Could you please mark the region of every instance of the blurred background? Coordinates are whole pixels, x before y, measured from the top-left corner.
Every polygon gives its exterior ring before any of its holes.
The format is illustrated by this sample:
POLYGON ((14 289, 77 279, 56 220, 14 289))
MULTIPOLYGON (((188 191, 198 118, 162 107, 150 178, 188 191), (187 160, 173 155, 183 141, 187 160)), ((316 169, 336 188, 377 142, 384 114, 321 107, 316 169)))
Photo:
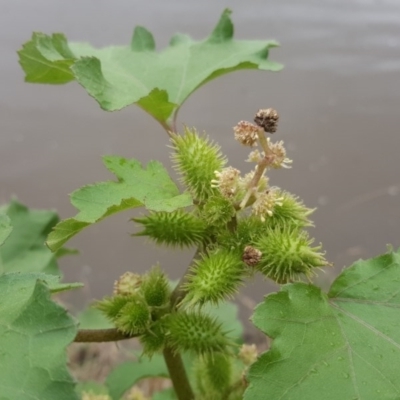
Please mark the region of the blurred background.
MULTIPOLYGON (((251 166, 244 162, 249 152, 233 140, 232 127, 241 119, 251 120, 259 108, 275 107, 281 115, 277 139, 285 141, 289 157, 294 160, 292 169, 273 171, 270 176, 272 183, 300 196, 309 207, 319 207, 313 217, 316 227, 310 233, 323 245, 335 267, 319 277, 319 282, 326 287, 346 264, 384 252, 387 244, 400 246, 400 178, 399 169, 400 131, 400 2, 396 0, 277 0, 217 1, 82 0, 78 2, 55 0, 0 0, 0 203, 7 202, 14 195, 28 207, 57 209, 62 219, 76 215, 67 195, 83 185, 113 178, 102 165, 101 156, 112 154, 136 158, 146 163, 151 159, 161 160, 170 169, 167 136, 157 123, 135 105, 114 113, 103 112, 94 100, 76 83, 59 86, 25 84, 16 52, 35 30, 46 33, 63 32, 72 41, 86 41, 98 46, 129 43, 134 26, 143 25, 154 34, 159 49, 165 47, 173 33, 184 32, 199 40, 210 34, 225 6, 232 9, 236 37, 242 39, 277 39, 282 47, 270 51, 270 59, 285 64, 283 72, 242 71, 227 75, 202 87, 182 106, 179 122, 204 130, 219 143, 234 167, 247 171, 251 166)), ((62 259, 62 266, 67 280, 84 281, 87 286, 68 300, 75 307, 111 292, 114 279, 127 270, 142 272, 158 261, 173 280, 179 278, 192 256, 193 251, 178 252, 157 248, 142 238, 131 238, 135 228, 129 218, 142 212, 135 210, 116 215, 82 232, 67 245, 80 249, 81 255, 62 259)), ((256 278, 242 293, 249 297, 241 303, 257 302, 275 286, 256 278)), ((243 307, 243 317, 248 318, 250 311, 243 307)))

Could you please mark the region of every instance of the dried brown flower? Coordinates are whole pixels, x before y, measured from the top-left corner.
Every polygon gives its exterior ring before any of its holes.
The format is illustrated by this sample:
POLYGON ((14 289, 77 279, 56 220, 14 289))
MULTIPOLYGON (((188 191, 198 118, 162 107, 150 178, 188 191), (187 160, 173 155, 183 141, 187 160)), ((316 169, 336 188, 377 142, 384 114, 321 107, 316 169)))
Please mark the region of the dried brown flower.
POLYGON ((242 257, 243 262, 247 265, 251 267, 253 267, 258 264, 261 259, 262 255, 261 251, 251 246, 246 246, 242 257))
POLYGON ((275 109, 269 108, 267 109, 261 109, 257 112, 255 116, 254 121, 257 125, 263 128, 265 132, 273 133, 276 132, 279 119, 279 115, 277 111, 275 109))

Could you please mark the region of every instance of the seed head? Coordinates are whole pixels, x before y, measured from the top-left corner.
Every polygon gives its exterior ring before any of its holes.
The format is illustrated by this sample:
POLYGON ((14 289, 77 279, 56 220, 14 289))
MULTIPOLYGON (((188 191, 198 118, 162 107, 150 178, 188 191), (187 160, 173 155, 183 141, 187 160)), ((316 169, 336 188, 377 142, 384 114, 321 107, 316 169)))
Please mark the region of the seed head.
POLYGON ((267 109, 261 109, 257 112, 255 116, 254 121, 257 125, 263 128, 265 132, 273 133, 276 132, 279 119, 279 115, 277 111, 275 109, 269 108, 267 109))
POLYGON ((235 135, 235 140, 239 141, 243 145, 252 147, 257 145, 259 127, 256 125, 247 121, 242 120, 233 128, 235 135))
POLYGON ((262 256, 262 252, 252 246, 246 246, 242 257, 243 262, 247 265, 251 267, 252 267, 258 264, 262 256))

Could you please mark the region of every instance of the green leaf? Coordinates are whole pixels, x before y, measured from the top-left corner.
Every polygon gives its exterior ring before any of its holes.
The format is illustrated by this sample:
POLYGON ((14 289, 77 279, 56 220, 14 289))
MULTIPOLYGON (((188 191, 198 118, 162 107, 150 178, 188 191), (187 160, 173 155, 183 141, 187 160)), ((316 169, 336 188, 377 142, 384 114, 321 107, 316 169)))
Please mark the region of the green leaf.
POLYGON ((20 62, 25 72, 27 81, 42 83, 66 83, 75 78, 99 104, 105 110, 114 111, 135 103, 163 124, 177 111, 191 93, 209 81, 224 74, 238 70, 251 69, 278 71, 283 66, 268 60, 269 50, 278 44, 274 41, 263 41, 235 40, 233 36, 234 30, 229 10, 225 10, 210 36, 204 40, 196 42, 187 36, 178 34, 171 38, 169 46, 158 54, 155 50, 155 42, 151 33, 141 26, 136 28, 129 46, 114 46, 101 49, 97 49, 87 44, 68 43, 64 36, 59 34, 48 36, 38 33, 34 34, 31 41, 27 42, 19 52, 20 62))
MULTIPOLYGON (((29 273, 22 273, 26 279, 39 280, 43 281, 45 283, 52 294, 75 289, 85 286, 81 283, 61 283, 60 281, 61 277, 53 275, 42 273, 29 273)), ((22 275, 21 271, 13 274, 16 276, 22 275)))
POLYGON ((400 366, 400 250, 365 261, 360 261, 342 272, 332 285, 328 295, 315 286, 298 283, 284 286, 281 292, 267 296, 263 303, 257 306, 253 318, 254 324, 274 340, 270 350, 262 355, 256 363, 252 365, 248 378, 250 384, 243 398, 251 400, 265 399, 266 392, 269 398, 285 400, 294 399, 317 399, 332 400, 355 399, 371 400, 400 398, 400 381, 397 376, 400 366))
POLYGON ((67 40, 63 34, 54 34, 50 36, 40 33, 34 33, 31 40, 23 45, 23 49, 18 52, 19 56, 19 61, 25 73, 25 81, 35 83, 44 83, 61 84, 69 82, 75 79, 70 67, 75 61, 75 56, 68 47, 67 40))
POLYGON ((0 246, 2 245, 9 236, 12 230, 10 219, 7 215, 3 214, 0 214, 0 246))
POLYGON ((137 361, 129 361, 121 364, 114 369, 106 379, 106 386, 108 387, 110 396, 114 400, 119 400, 124 394, 128 390, 136 384, 139 380, 150 377, 168 377, 168 371, 164 360, 161 355, 154 355, 150 360, 144 357, 137 361))
POLYGON ((229 332, 229 336, 239 342, 243 341, 243 326, 239 319, 238 312, 239 312, 238 307, 235 303, 229 302, 221 303, 217 306, 211 304, 207 304, 202 307, 202 311, 213 317, 216 317, 221 324, 225 332, 229 332))
POLYGON ((174 390, 172 389, 174 388, 169 388, 155 393, 152 397, 152 400, 176 400, 177 398, 174 390))
POLYGON ((93 185, 84 186, 71 194, 71 203, 80 211, 75 217, 61 221, 48 236, 47 245, 52 251, 56 251, 73 236, 89 225, 96 223, 113 214, 125 210, 145 206, 148 210, 161 211, 171 211, 191 205, 192 200, 188 193, 180 194, 178 189, 160 162, 150 161, 144 169, 140 162, 134 159, 127 159, 115 156, 103 157, 104 163, 108 170, 117 175, 118 181, 101 182, 93 185))
POLYGON ((7 205, 2 207, 3 212, 7 215, 13 228, 7 239, 0 249, 0 262, 5 272, 42 272, 48 274, 61 275, 57 263, 57 256, 53 254, 44 244, 46 238, 51 229, 58 221, 58 216, 54 211, 38 210, 31 210, 14 199, 7 205))
POLYGON ((72 342, 77 332, 76 323, 67 313, 64 309, 50 300, 50 290, 44 282, 29 274, 8 273, 0 276, 0 363, 2 367, 0 375, 0 398, 10 400, 78 400, 74 387, 74 382, 67 369, 66 346, 72 342))

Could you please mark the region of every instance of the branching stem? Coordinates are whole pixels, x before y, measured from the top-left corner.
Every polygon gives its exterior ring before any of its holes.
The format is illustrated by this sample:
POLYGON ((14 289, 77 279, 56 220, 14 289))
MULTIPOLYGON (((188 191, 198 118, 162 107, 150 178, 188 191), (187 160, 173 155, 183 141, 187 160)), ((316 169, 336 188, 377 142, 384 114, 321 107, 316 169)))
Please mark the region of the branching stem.
POLYGON ((138 335, 128 335, 120 331, 115 328, 109 329, 83 329, 79 330, 73 342, 83 343, 92 342, 107 342, 124 340, 133 338, 138 335))
POLYGON ((268 144, 268 141, 264 134, 264 130, 260 128, 258 134, 258 139, 262 148, 264 152, 264 156, 258 163, 256 167, 254 176, 248 185, 247 191, 240 205, 240 209, 245 208, 249 200, 252 196, 254 192, 257 188, 258 183, 262 177, 266 168, 271 164, 271 157, 273 154, 268 144))

